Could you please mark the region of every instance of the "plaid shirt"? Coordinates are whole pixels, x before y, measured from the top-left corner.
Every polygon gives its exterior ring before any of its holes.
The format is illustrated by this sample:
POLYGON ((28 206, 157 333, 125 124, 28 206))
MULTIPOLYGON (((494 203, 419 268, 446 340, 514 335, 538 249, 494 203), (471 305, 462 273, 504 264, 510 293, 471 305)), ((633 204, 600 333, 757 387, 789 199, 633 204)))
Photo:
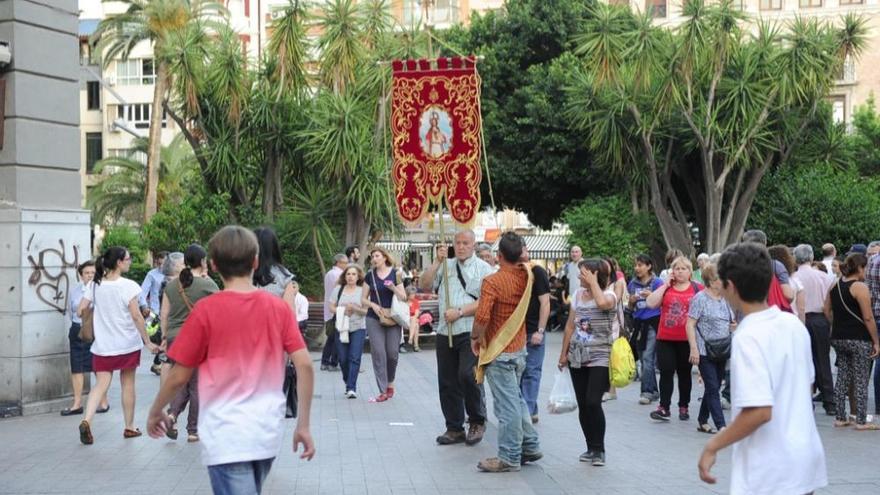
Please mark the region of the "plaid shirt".
POLYGON ((873 313, 876 320, 880 322, 880 255, 874 255, 869 261, 865 273, 865 279, 868 286, 871 297, 873 313))
MULTIPOLYGON (((504 265, 498 272, 485 278, 483 282, 477 310, 475 317, 475 322, 485 327, 485 339, 487 343, 494 339, 504 324, 514 312, 525 290, 529 276, 523 265, 504 265)), ((525 320, 520 330, 504 350, 505 353, 513 353, 522 350, 526 344, 525 320)))

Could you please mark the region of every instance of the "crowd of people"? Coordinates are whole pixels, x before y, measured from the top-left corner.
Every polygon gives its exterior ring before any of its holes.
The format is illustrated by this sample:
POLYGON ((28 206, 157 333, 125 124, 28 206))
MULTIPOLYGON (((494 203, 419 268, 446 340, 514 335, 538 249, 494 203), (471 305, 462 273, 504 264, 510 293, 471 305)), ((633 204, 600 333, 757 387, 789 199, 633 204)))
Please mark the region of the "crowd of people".
MULTIPOLYGON (((536 428, 547 331, 564 332, 557 366, 571 375, 586 450, 578 460, 599 467, 606 463, 604 402, 618 398, 609 381, 613 341, 625 336, 638 363, 639 405, 659 404, 648 415, 654 422, 669 422, 676 388, 679 421, 689 421, 694 365, 704 386, 695 430, 712 436, 699 460, 700 477, 710 483, 716 453, 733 444, 732 492, 807 493, 826 484, 824 453, 815 425, 813 403, 820 403, 837 428, 851 426, 860 431, 880 429, 868 412, 868 390, 873 366, 876 414, 880 414, 880 366, 872 365, 880 352, 876 322, 880 315, 880 242, 854 246, 840 259, 831 245, 822 246, 823 259, 816 263, 812 246, 770 246, 762 231, 751 231, 722 253, 697 255, 696 266, 681 251, 669 250, 659 276, 651 255, 636 255, 629 279, 612 257, 584 258, 581 247, 572 246, 569 261, 553 276, 531 260, 523 238, 509 231, 500 237, 497 250, 478 244, 472 230, 458 231, 452 246, 438 245, 431 264, 420 273, 400 269, 391 253, 377 246, 369 249, 366 271, 355 246, 335 256, 332 268, 324 275, 322 371, 341 373, 340 394, 355 400, 365 344, 368 340, 377 393, 368 400, 380 404, 393 399, 400 350, 419 350, 420 327, 436 332, 437 393, 445 424, 435 443, 475 445, 483 440, 488 416, 484 382, 488 382, 498 424, 498 454, 476 464, 482 472, 511 472, 544 457, 536 428), (439 306, 437 322, 419 307, 422 294, 432 294, 439 306), (836 358, 836 382, 831 371, 831 347, 836 358), (723 410, 733 408, 730 424, 723 410)), ((206 249, 194 243, 182 252, 160 253, 141 286, 125 277, 132 259, 125 247, 112 247, 78 268, 81 284, 72 291, 70 343, 73 402, 61 415, 82 415, 78 433, 83 444, 92 444, 94 415, 109 410, 106 394, 115 371, 120 374, 125 439, 142 435, 134 422, 135 372, 143 348, 156 355, 154 367, 162 382, 148 419, 149 435, 177 439, 177 420, 188 406, 187 441, 200 443, 215 493, 259 492, 282 440, 286 390, 298 406, 294 445, 309 460, 316 450, 308 428, 314 375, 304 338, 309 306, 292 271, 285 267, 274 231, 230 226, 217 231, 206 249), (98 378, 83 406, 83 383, 92 371, 98 378), (82 334, 83 324, 93 327, 93 343, 82 334), (291 370, 293 384, 285 385, 285 366, 291 370), (219 273, 223 291, 209 275, 219 273), (157 320, 157 331, 151 332, 148 320, 157 320)))

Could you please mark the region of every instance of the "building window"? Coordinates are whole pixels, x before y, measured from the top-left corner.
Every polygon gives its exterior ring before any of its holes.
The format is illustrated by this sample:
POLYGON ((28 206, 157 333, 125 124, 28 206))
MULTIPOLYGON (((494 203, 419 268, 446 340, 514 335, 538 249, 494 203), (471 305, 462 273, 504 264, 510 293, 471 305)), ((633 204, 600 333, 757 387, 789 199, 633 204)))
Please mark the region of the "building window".
POLYGON ((99 82, 95 81, 87 81, 87 110, 99 110, 101 107, 101 91, 99 82))
POLYGON ((832 108, 832 117, 835 124, 845 124, 847 120, 846 107, 846 97, 842 95, 834 95, 829 97, 832 108))
POLYGON ((155 78, 153 59, 135 59, 131 60, 119 60, 116 65, 117 71, 117 84, 122 85, 150 85, 154 84, 155 78))
POLYGON ((800 7, 805 8, 822 7, 823 3, 823 0, 799 0, 799 3, 800 7))
MULTIPOLYGON (((133 125, 137 129, 149 129, 150 125, 152 105, 151 103, 144 103, 140 104, 121 105, 117 106, 117 117, 133 125)), ((167 127, 167 115, 163 109, 162 128, 167 127)))
POLYGON ((98 132, 99 133, 86 133, 86 173, 92 174, 94 170, 95 164, 103 158, 102 153, 103 144, 102 139, 102 133, 98 132))
POLYGON ((860 5, 864 4, 864 0, 840 0, 839 3, 841 5, 860 5))
POLYGON ((847 55, 836 77, 836 82, 839 84, 853 84, 857 82, 856 77, 855 63, 852 57, 848 56, 847 55))
POLYGON ((650 12, 650 13, 653 18, 665 18, 667 15, 667 4, 666 0, 646 0, 646 10, 650 12))
MULTIPOLYGON (((428 8, 428 14, 431 25, 455 23, 459 21, 460 8, 459 4, 459 0, 435 0, 432 6, 428 8)), ((423 8, 420 0, 404 0, 403 5, 403 24, 408 25, 414 25, 423 20, 423 8)))
MULTIPOLYGON (((782 10, 782 0, 760 0, 760 10, 782 10)), ((802 1, 804 0, 799 0, 802 1)))

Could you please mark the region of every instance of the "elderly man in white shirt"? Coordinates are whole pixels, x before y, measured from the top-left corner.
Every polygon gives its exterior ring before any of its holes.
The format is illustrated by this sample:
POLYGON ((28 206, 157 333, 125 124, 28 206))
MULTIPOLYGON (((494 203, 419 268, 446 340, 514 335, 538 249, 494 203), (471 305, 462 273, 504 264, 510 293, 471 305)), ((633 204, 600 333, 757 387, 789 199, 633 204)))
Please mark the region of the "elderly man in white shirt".
POLYGON ((336 331, 333 321, 335 314, 330 308, 333 291, 339 281, 341 275, 349 262, 349 257, 342 253, 334 255, 334 266, 324 275, 324 323, 325 333, 327 337, 323 348, 321 363, 321 370, 330 371, 335 371, 338 367, 338 358, 336 342, 336 331))
POLYGON ((827 415, 835 415, 833 392, 833 384, 830 361, 830 325, 823 311, 825 298, 834 280, 822 272, 811 267, 813 256, 813 247, 807 244, 801 244, 794 248, 795 261, 798 266, 797 272, 793 276, 803 288, 804 299, 805 324, 810 335, 812 355, 815 372, 815 388, 819 391, 816 400, 822 402, 827 415))

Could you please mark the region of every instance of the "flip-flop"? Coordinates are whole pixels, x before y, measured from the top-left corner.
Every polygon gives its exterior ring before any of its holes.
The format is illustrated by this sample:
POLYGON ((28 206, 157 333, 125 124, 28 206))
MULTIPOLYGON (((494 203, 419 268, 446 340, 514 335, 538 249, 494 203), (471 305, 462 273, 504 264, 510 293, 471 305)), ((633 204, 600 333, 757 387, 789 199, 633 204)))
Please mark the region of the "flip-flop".
POLYGON ((852 422, 848 421, 844 421, 836 420, 833 422, 833 426, 837 428, 847 427, 852 425, 852 422))
POLYGON ((708 424, 702 424, 697 427, 697 431, 703 433, 710 434, 714 434, 718 432, 714 429, 708 424))
POLYGON ((110 409, 109 403, 105 408, 100 408, 96 409, 96 413, 100 414, 107 413, 110 409))
POLYGON ((873 423, 865 423, 867 424, 857 425, 855 426, 855 430, 860 431, 875 431, 880 430, 880 425, 873 423))
POLYGON ((142 433, 138 428, 132 429, 127 429, 127 427, 124 431, 124 438, 128 439, 129 438, 134 438, 139 437, 143 434, 142 433))
POLYGON ((90 426, 87 421, 83 420, 79 425, 80 441, 85 445, 89 445, 93 444, 93 437, 90 430, 90 426))

